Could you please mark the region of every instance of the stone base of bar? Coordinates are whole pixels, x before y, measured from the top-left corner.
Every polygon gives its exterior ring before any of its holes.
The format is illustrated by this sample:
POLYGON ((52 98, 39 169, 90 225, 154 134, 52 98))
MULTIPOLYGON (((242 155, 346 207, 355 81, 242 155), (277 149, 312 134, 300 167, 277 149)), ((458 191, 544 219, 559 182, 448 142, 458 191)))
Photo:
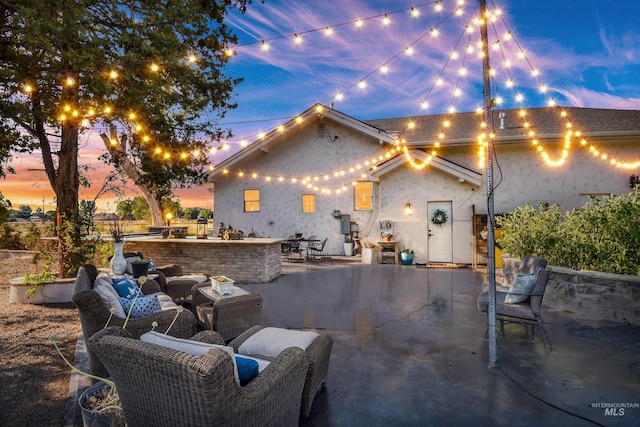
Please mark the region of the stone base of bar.
POLYGON ((281 251, 281 239, 257 238, 247 238, 243 240, 223 240, 216 238, 198 239, 194 237, 167 239, 157 236, 149 236, 126 239, 125 252, 141 251, 144 257, 151 257, 155 265, 176 264, 180 265, 186 273, 202 273, 211 276, 223 275, 231 278, 237 283, 264 283, 272 281, 282 274, 281 251))

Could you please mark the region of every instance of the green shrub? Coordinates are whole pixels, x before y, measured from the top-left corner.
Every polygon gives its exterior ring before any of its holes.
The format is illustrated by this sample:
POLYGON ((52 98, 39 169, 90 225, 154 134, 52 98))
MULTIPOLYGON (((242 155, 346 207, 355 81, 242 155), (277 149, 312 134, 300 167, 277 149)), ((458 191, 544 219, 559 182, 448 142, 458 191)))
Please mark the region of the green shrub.
POLYGON ((501 246, 504 251, 515 257, 521 257, 525 255, 531 255, 548 257, 557 245, 559 237, 559 226, 562 215, 560 206, 556 204, 548 207, 540 201, 537 208, 528 203, 503 216, 496 217, 496 222, 504 231, 501 237, 496 239, 497 243, 501 246))
POLYGON ((21 239, 20 233, 12 228, 8 223, 2 223, 0 226, 0 249, 11 250, 25 250, 26 248, 21 239))
POLYGON ((506 253, 516 257, 521 257, 527 254, 545 257, 551 265, 621 274, 636 275, 640 274, 640 193, 637 189, 623 196, 606 196, 602 200, 593 198, 581 208, 571 210, 562 215, 558 204, 547 208, 543 203, 536 209, 528 204, 518 208, 503 217, 496 218, 496 223, 503 228, 503 235, 498 241, 506 253))

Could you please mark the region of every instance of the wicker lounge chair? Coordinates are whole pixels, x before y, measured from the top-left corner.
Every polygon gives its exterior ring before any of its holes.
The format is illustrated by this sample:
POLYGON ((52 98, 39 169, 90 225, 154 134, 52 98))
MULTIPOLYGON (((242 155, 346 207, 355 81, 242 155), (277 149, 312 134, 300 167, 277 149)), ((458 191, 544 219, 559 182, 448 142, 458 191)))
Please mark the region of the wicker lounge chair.
MULTIPOLYGON (((108 328, 94 335, 89 341, 89 348, 97 354, 107 367, 116 385, 128 426, 148 426, 297 426, 299 421, 301 397, 308 362, 300 348, 287 348, 263 371, 243 388, 235 380, 232 361, 228 353, 218 349, 210 349, 202 356, 198 357, 179 351, 132 339, 126 331, 118 328, 108 328)), ((215 332, 205 331, 210 336, 215 332)))
MULTIPOLYGON (((330 335, 324 334, 320 334, 307 349, 304 353, 308 360, 309 364, 307 372, 302 396, 301 415, 305 417, 309 417, 313 401, 317 391, 326 384, 328 372, 330 356, 333 344, 333 339, 330 335)), ((237 353, 241 345, 252 336, 264 328, 264 326, 254 326, 232 341, 228 344, 235 349, 233 350, 237 353)))
MULTIPOLYGON (((98 293, 93 290, 94 283, 98 274, 96 267, 88 263, 80 268, 77 274, 74 288, 73 301, 77 307, 84 337, 87 340, 106 325, 123 327, 125 319, 111 314, 98 293)), ((151 330, 154 320, 158 323, 157 331, 164 333, 176 317, 176 309, 156 313, 142 317, 129 319, 126 328, 133 337, 138 338, 143 334, 151 330)), ((196 319, 190 311, 184 310, 178 317, 168 333, 173 336, 185 338, 193 336, 196 331, 196 319)), ((90 372, 95 375, 102 377, 107 377, 108 373, 104 366, 90 349, 88 353, 90 372)), ((159 292, 160 288, 156 281, 150 280, 142 287, 143 293, 148 294, 159 292)))

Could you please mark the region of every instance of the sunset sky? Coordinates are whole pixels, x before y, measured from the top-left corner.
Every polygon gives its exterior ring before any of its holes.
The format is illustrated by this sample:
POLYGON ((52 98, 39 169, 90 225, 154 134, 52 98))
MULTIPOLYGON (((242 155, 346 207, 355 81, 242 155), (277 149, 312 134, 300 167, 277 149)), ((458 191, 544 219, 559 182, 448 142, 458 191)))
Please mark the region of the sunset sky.
MULTIPOLYGON (((319 102, 359 119, 369 119, 443 113, 453 108, 457 112, 474 110, 482 104, 481 60, 478 56, 479 31, 473 21, 478 6, 475 0, 460 5, 454 0, 423 2, 399 0, 375 1, 334 0, 330 2, 268 0, 252 2, 245 15, 232 11, 227 20, 240 40, 235 55, 227 68, 227 73, 245 80, 237 88, 238 109, 228 113, 222 125, 233 130, 234 137, 211 158, 213 166, 241 147, 243 138, 251 142, 262 132, 268 132, 319 102), (263 41, 270 49, 262 50, 263 41), (436 2, 443 8, 436 11, 436 2)), ((497 19, 488 26, 491 64, 496 73, 492 85, 493 96, 502 98, 501 108, 546 106, 552 97, 559 105, 622 109, 640 109, 640 31, 637 24, 640 13, 640 2, 588 0, 520 0, 488 2, 488 7, 497 19), (524 94, 524 100, 516 102, 515 93, 524 94)), ((45 210, 54 209, 53 194, 42 170, 40 152, 17 158, 11 163, 17 173, 0 182, 0 191, 16 207, 25 204, 40 208, 45 198, 45 210)), ((82 136, 79 163, 93 168, 90 178, 95 188, 110 169, 96 159, 105 151, 98 134, 105 129, 97 128, 82 136)), ((206 187, 177 192, 184 206, 211 207, 211 196, 206 187)), ((112 196, 98 199, 99 211, 114 211, 116 202, 112 196)), ((93 188, 80 194, 81 199, 92 199, 93 188)), ((130 197, 136 194, 135 186, 128 184, 130 197)))

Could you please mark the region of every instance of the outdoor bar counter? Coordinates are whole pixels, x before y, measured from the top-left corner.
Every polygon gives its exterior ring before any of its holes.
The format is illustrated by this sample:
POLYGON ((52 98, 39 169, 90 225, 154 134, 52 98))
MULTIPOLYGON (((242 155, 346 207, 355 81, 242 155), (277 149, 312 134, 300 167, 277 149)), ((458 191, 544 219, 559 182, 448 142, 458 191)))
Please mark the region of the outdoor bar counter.
POLYGON ((265 283, 273 280, 280 276, 282 271, 281 256, 281 239, 261 238, 246 238, 242 240, 223 240, 219 238, 198 239, 194 236, 183 238, 163 238, 159 236, 145 236, 126 239, 125 252, 131 252, 140 251, 144 257, 151 257, 156 266, 171 264, 180 265, 185 273, 202 273, 210 276, 223 275, 232 279, 239 283, 265 283))

